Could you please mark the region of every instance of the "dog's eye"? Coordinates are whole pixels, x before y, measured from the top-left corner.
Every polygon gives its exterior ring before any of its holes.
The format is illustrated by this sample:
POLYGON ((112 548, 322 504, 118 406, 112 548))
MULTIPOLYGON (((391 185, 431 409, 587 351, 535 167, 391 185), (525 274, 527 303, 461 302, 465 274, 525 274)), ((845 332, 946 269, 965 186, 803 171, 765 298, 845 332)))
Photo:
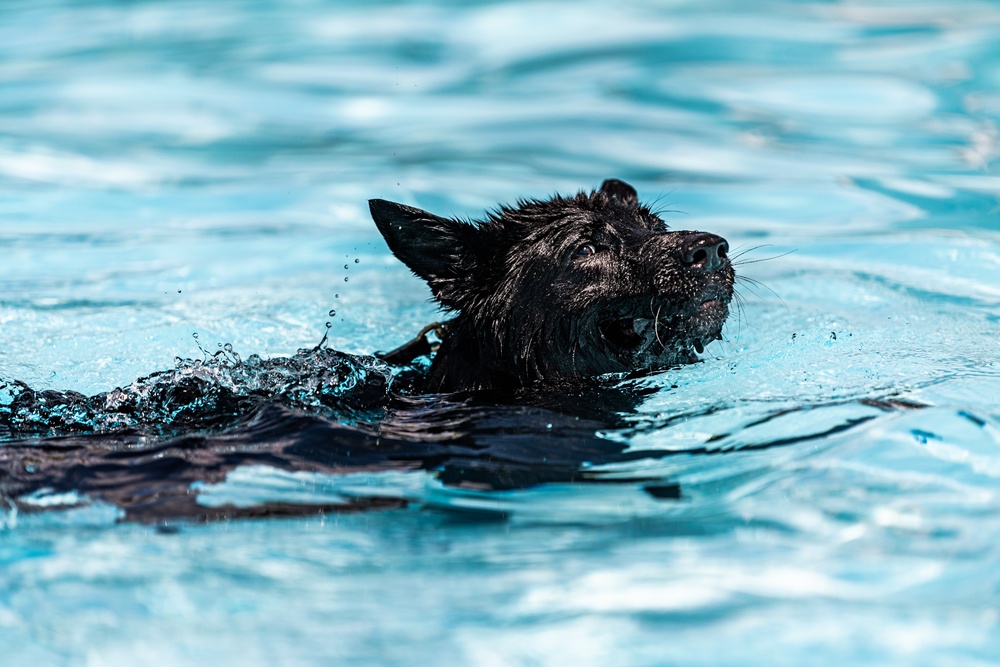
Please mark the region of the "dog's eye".
POLYGON ((593 244, 587 243, 578 247, 574 253, 573 258, 575 260, 580 260, 588 258, 596 254, 597 250, 593 244))

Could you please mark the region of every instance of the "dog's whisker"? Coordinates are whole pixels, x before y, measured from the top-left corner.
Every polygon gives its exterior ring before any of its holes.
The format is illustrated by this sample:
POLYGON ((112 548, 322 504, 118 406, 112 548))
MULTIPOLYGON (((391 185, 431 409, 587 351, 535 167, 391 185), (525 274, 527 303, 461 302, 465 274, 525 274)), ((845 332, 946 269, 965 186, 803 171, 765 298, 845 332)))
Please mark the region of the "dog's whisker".
POLYGON ((780 254, 762 258, 752 259, 739 260, 738 258, 754 249, 751 249, 731 259, 731 262, 734 267, 769 261, 790 255, 796 252, 794 249, 780 254))
POLYGON ((747 254, 763 248, 773 247, 773 244, 761 244, 749 247, 745 247, 745 243, 731 249, 729 255, 731 262, 747 254))
POLYGON ((666 346, 661 339, 659 334, 658 327, 660 319, 660 314, 662 307, 662 302, 657 309, 656 313, 654 317, 654 335, 661 348, 665 350, 666 346))
POLYGON ((675 190, 671 190, 660 194, 648 205, 650 212, 657 216, 661 216, 665 213, 684 213, 681 211, 675 211, 665 208, 674 204, 671 202, 663 203, 661 208, 661 202, 667 197, 673 194, 675 190))
MULTIPOLYGON (((730 260, 734 266, 738 264, 737 260, 752 252, 766 248, 774 247, 774 244, 760 244, 749 247, 745 247, 741 245, 731 249, 729 255, 730 260)), ((795 251, 794 249, 787 252, 771 257, 752 260, 745 263, 753 263, 759 261, 765 261, 787 255, 795 251)))
POLYGON ((744 322, 749 323, 746 317, 745 307, 745 303, 744 299, 741 295, 734 291, 733 297, 737 310, 737 332, 736 337, 738 341, 742 333, 742 327, 744 322))
POLYGON ((756 288, 761 288, 769 292, 780 301, 783 306, 787 309, 787 305, 779 294, 774 290, 762 282, 755 279, 744 276, 737 275, 734 281, 747 287, 754 295, 760 298, 760 295, 757 293, 756 288))

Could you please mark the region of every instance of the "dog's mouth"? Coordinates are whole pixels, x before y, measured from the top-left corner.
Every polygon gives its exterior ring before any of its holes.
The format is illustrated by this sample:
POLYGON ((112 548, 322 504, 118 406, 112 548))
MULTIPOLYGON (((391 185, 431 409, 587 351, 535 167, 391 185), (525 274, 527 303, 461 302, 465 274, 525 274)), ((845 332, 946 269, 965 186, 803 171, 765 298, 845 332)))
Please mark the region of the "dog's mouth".
POLYGON ((644 336, 639 335, 636 329, 644 330, 644 324, 652 320, 637 318, 621 318, 623 319, 607 320, 599 323, 599 328, 604 338, 617 350, 629 352, 634 351, 640 347, 646 340, 644 336))
POLYGON ((648 313, 636 316, 634 312, 623 317, 621 311, 599 321, 598 326, 601 335, 613 352, 634 357, 639 356, 648 357, 651 362, 656 359, 666 363, 675 363, 696 360, 693 353, 702 354, 709 343, 721 339, 722 326, 728 315, 728 300, 725 296, 711 295, 703 299, 696 305, 690 305, 678 313, 676 309, 654 304, 652 308, 647 305, 643 310, 648 313))

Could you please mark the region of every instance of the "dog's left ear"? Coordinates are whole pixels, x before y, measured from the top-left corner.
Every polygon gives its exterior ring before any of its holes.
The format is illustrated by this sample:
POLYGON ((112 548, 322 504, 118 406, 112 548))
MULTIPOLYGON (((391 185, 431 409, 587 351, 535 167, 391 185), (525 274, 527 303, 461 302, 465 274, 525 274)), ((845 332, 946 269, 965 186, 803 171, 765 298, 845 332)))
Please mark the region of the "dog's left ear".
POLYGON ((476 231, 472 225, 440 217, 416 208, 380 199, 371 199, 369 203, 372 218, 394 255, 399 259, 415 274, 427 282, 437 300, 447 307, 460 308, 465 279, 461 269, 469 249, 474 243, 471 238, 476 231))
POLYGON ((637 191, 630 185, 618 179, 606 179, 601 186, 600 191, 610 198, 617 200, 627 205, 634 206, 638 204, 638 198, 637 191))

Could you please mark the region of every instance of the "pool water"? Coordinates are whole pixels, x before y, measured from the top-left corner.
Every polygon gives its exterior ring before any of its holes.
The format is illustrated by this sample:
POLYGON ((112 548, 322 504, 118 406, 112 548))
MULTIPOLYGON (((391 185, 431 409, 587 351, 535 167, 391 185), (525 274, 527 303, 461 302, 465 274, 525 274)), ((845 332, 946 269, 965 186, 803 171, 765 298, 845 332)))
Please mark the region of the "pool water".
MULTIPOLYGON (((481 2, 42 2, 0 4, 0 381, 94 395, 158 371, 209 366, 230 373, 234 358, 293 359, 328 335, 329 347, 359 356, 393 348, 439 317, 425 286, 390 255, 367 214, 367 198, 387 198, 451 216, 475 218, 497 203, 593 188, 608 176, 626 179, 676 227, 723 234, 742 256, 742 306, 700 362, 643 380, 648 395, 590 438, 618 448, 622 455, 577 462, 591 484, 559 479, 495 490, 450 484, 433 468, 298 472, 255 462, 189 485, 190 497, 201 507, 322 506, 326 511, 301 517, 143 523, 84 491, 38 489, 0 513, 0 643, 4 665, 864 665, 996 665, 1000 654, 1000 49, 1000 4, 968 0, 895 2, 481 2), (357 499, 400 499, 394 507, 357 507, 357 499)), ((556 422, 526 440, 537 457, 579 427, 556 422)))

